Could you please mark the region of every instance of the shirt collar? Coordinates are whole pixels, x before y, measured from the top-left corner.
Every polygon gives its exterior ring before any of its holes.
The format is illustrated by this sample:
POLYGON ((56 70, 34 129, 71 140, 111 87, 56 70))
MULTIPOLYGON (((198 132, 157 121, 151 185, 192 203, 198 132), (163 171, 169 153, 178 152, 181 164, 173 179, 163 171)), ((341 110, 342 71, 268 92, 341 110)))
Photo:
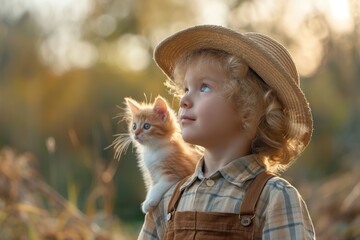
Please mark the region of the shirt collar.
MULTIPOLYGON (((221 174, 224 179, 233 184, 240 187, 247 181, 254 179, 257 175, 265 170, 264 166, 259 163, 254 154, 248 155, 234 160, 229 163, 221 169, 216 172, 211 176, 213 176, 221 174)), ((197 178, 201 180, 205 178, 203 171, 204 159, 202 158, 198 163, 196 167, 193 175, 191 175, 189 179, 181 186, 181 190, 189 186, 194 183, 197 178)))
POLYGON ((182 190, 187 187, 194 183, 197 178, 202 179, 204 178, 204 174, 202 170, 203 168, 204 160, 202 157, 197 164, 194 173, 189 178, 180 188, 180 190, 182 190))

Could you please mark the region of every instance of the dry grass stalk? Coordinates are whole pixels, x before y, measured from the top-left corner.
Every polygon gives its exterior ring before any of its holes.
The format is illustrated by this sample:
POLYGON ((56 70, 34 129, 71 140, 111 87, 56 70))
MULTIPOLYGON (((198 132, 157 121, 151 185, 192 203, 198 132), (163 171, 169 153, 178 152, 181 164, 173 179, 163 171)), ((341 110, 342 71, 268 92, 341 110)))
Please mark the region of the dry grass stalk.
POLYGON ((0 150, 0 230, 2 239, 28 239, 33 240, 37 239, 62 240, 88 239, 105 240, 110 239, 110 235, 101 230, 82 213, 42 180, 36 168, 37 163, 36 158, 30 154, 17 155, 10 149, 0 150))

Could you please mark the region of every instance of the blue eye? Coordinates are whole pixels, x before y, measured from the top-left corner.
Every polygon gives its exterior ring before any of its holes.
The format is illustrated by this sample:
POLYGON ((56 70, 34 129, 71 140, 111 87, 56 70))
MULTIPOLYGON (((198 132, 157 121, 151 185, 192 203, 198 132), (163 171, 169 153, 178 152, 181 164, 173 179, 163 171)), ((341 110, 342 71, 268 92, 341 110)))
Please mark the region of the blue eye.
POLYGON ((149 123, 145 123, 143 127, 146 131, 147 130, 151 128, 151 124, 149 123))
POLYGON ((201 92, 205 92, 206 93, 211 91, 211 88, 206 84, 202 84, 202 85, 200 89, 201 92))
POLYGON ((137 126, 136 123, 133 123, 132 128, 134 130, 136 130, 137 126))

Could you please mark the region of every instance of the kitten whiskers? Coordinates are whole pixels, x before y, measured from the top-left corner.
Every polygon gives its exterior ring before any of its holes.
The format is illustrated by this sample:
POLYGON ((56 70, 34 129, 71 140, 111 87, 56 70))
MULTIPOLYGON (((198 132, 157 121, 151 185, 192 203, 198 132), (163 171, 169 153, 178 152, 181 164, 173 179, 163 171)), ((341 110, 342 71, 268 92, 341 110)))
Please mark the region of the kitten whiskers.
POLYGON ((112 144, 108 147, 113 147, 115 150, 114 158, 119 160, 123 152, 126 152, 132 140, 129 133, 122 133, 114 135, 116 136, 116 137, 112 144))

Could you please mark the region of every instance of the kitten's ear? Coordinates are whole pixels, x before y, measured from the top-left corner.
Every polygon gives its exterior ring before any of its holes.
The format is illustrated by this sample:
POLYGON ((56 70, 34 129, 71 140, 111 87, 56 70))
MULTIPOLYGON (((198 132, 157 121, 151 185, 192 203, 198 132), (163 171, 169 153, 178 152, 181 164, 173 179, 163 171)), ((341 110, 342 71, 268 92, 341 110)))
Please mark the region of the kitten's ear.
POLYGON ((134 100, 130 98, 125 98, 126 102, 126 103, 128 106, 133 116, 135 114, 139 111, 140 108, 140 105, 134 100))
POLYGON ((154 111, 164 120, 166 116, 168 109, 168 107, 166 101, 162 97, 158 96, 155 100, 153 107, 154 111))

